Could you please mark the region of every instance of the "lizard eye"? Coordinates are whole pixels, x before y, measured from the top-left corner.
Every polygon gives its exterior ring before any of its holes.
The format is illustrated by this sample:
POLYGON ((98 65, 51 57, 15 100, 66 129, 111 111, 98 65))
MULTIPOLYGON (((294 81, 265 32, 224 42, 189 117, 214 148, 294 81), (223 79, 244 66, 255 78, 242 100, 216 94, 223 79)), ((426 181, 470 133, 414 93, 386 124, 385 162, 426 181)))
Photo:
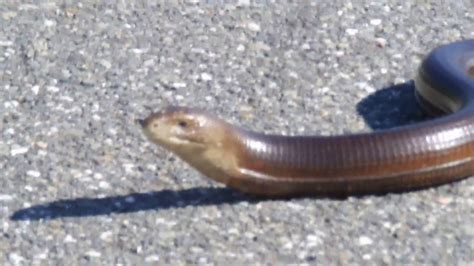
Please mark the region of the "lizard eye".
POLYGON ((185 121, 179 121, 178 124, 181 128, 186 128, 188 125, 189 124, 185 121))

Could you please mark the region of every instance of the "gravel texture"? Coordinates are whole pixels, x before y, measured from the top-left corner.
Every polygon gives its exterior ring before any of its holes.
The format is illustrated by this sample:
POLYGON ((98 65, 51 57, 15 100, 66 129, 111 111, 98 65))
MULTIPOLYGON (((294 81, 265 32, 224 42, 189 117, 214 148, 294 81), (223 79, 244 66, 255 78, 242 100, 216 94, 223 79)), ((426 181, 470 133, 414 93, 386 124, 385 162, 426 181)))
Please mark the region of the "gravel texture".
POLYGON ((273 265, 277 264, 324 265, 472 265, 474 261, 474 178, 436 188, 409 193, 341 199, 256 200, 225 188, 204 178, 173 155, 149 144, 133 121, 169 104, 203 107, 238 125, 272 133, 328 135, 382 129, 425 119, 414 100, 412 78, 424 54, 437 45, 463 38, 474 38, 474 2, 470 0, 434 1, 301 1, 296 4, 291 1, 121 1, 34 1, 7 1, 0 3, 0 141, 0 265, 99 265, 190 264, 209 265, 242 264, 273 265))

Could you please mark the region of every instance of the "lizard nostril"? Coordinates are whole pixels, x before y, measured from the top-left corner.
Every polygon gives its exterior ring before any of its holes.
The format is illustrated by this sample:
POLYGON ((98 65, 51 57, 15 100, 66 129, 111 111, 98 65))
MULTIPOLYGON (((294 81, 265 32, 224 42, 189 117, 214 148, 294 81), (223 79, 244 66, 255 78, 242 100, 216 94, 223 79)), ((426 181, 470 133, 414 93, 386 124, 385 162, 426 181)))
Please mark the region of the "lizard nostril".
POLYGON ((136 119, 136 122, 142 126, 143 127, 147 126, 146 125, 146 120, 142 119, 136 119))

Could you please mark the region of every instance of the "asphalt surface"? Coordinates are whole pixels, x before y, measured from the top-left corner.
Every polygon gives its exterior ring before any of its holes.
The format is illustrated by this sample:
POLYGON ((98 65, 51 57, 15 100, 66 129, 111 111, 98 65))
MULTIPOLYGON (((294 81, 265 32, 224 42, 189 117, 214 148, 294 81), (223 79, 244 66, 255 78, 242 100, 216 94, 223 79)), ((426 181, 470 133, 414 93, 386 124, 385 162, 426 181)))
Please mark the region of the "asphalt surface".
POLYGON ((286 1, 221 1, 181 1, 180 5, 163 0, 159 6, 148 1, 105 1, 101 4, 71 1, 32 1, 28 4, 4 0, 0 5, 0 169, 0 265, 99 265, 190 264, 207 265, 244 264, 267 265, 284 264, 315 265, 474 265, 474 178, 436 188, 407 193, 344 199, 312 198, 285 200, 257 200, 225 188, 205 178, 171 154, 150 144, 133 121, 169 104, 203 107, 236 124, 261 131, 288 134, 317 134, 328 135, 384 129, 425 119, 414 100, 412 79, 423 56, 437 45, 465 38, 474 38, 474 3, 468 0, 436 1, 354 1, 303 1, 297 4, 286 1))

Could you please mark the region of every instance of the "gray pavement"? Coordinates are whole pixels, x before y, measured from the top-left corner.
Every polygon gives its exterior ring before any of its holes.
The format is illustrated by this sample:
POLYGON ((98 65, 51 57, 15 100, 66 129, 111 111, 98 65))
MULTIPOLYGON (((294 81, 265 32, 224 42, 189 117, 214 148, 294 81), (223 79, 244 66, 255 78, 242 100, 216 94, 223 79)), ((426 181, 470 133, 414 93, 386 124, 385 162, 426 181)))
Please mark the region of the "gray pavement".
POLYGON ((280 264, 323 265, 471 265, 474 261, 474 178, 436 188, 407 193, 360 197, 343 200, 320 198, 281 200, 256 200, 225 188, 205 178, 171 154, 150 144, 132 121, 169 104, 185 105, 205 108, 238 125, 270 133, 331 135, 382 129, 425 119, 414 101, 412 78, 424 54, 437 45, 465 38, 474 38, 474 3, 469 0, 435 1, 300 1, 204 1, 178 1, 96 1, 33 1, 7 1, 0 3, 0 200, 0 264, 5 265, 221 265, 232 264, 273 265, 280 264))

